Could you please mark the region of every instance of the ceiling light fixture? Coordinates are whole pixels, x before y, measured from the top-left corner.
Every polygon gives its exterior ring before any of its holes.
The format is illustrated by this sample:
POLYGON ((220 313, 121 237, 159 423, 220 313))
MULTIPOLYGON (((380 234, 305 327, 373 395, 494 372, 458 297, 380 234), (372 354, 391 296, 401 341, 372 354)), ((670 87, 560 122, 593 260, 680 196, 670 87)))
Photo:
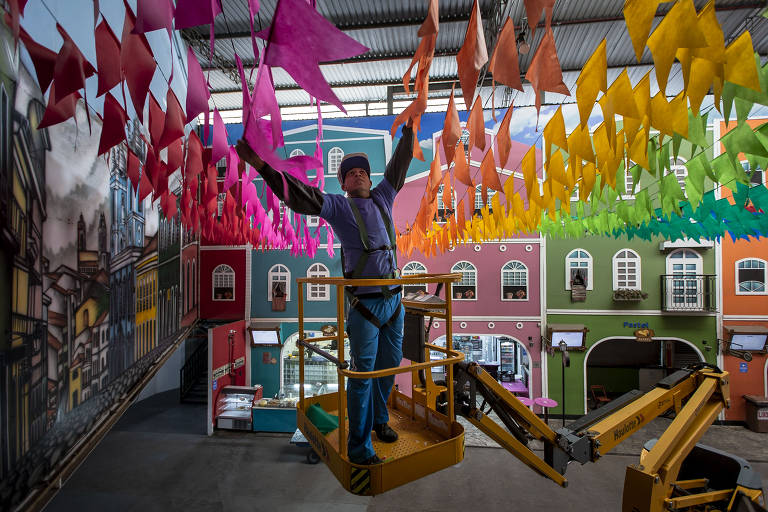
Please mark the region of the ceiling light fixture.
POLYGON ((525 27, 527 23, 527 19, 523 18, 521 21, 521 28, 519 33, 516 39, 517 48, 520 55, 525 55, 529 53, 530 49, 530 45, 526 41, 526 31, 525 27))

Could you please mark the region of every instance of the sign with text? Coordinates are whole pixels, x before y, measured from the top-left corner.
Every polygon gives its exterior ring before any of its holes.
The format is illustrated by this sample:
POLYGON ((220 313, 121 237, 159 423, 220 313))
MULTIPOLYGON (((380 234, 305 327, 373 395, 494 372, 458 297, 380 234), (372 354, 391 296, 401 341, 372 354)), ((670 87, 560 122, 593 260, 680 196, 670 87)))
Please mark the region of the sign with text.
POLYGON ((635 341, 640 342, 652 342, 654 337, 655 333, 652 329, 648 328, 643 328, 634 330, 635 341))

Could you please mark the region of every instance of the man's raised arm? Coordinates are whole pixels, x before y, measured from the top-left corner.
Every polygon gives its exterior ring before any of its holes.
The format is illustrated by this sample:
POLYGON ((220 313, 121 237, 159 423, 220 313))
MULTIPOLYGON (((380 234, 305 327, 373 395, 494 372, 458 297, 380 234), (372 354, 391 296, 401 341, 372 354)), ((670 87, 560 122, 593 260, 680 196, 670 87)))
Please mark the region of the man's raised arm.
POLYGON ((396 148, 394 153, 387 166, 385 172, 385 177, 395 190, 398 191, 403 187, 409 165, 413 157, 413 130, 409 122, 402 127, 402 136, 396 148))
POLYGON ((261 159, 243 139, 236 144, 236 149, 241 159, 251 165, 261 176, 277 197, 284 201, 287 206, 295 212, 308 215, 320 215, 324 199, 321 191, 303 183, 296 178, 286 173, 281 173, 275 170, 261 159), (283 176, 287 185, 288 194, 285 198, 283 176))

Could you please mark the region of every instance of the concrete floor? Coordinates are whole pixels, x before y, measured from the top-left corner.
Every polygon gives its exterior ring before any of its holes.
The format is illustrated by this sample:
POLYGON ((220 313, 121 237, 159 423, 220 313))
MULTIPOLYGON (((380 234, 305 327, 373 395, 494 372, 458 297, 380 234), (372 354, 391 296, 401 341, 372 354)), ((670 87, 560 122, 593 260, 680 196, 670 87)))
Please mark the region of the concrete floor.
MULTIPOLYGON (((627 443, 595 464, 568 466, 569 487, 565 489, 535 474, 506 451, 487 444, 480 435, 468 434, 464 462, 376 497, 360 497, 347 493, 324 464, 310 465, 305 462, 306 450, 289 444, 289 436, 219 431, 212 438, 205 435, 205 406, 178 404, 177 393, 171 390, 133 405, 48 505, 46 511, 220 511, 244 510, 289 512, 327 510, 342 511, 396 512, 468 510, 483 511, 509 510, 570 511, 620 510, 625 466, 638 461, 635 451, 644 439, 663 429, 668 420, 658 420, 639 433, 635 442, 627 443)), ((706 442, 746 458, 768 484, 768 434, 755 434, 741 427, 713 426, 705 438, 706 442)))

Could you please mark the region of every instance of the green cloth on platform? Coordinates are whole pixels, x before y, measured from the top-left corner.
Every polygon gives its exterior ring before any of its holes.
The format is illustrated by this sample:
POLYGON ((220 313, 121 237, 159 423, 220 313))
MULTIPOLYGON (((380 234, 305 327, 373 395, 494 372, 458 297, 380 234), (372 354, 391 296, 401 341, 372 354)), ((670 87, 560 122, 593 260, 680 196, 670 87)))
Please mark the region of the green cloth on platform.
POLYGON ((328 413, 318 404, 313 404, 307 409, 306 416, 315 427, 324 435, 338 428, 339 424, 338 416, 332 415, 328 413))

